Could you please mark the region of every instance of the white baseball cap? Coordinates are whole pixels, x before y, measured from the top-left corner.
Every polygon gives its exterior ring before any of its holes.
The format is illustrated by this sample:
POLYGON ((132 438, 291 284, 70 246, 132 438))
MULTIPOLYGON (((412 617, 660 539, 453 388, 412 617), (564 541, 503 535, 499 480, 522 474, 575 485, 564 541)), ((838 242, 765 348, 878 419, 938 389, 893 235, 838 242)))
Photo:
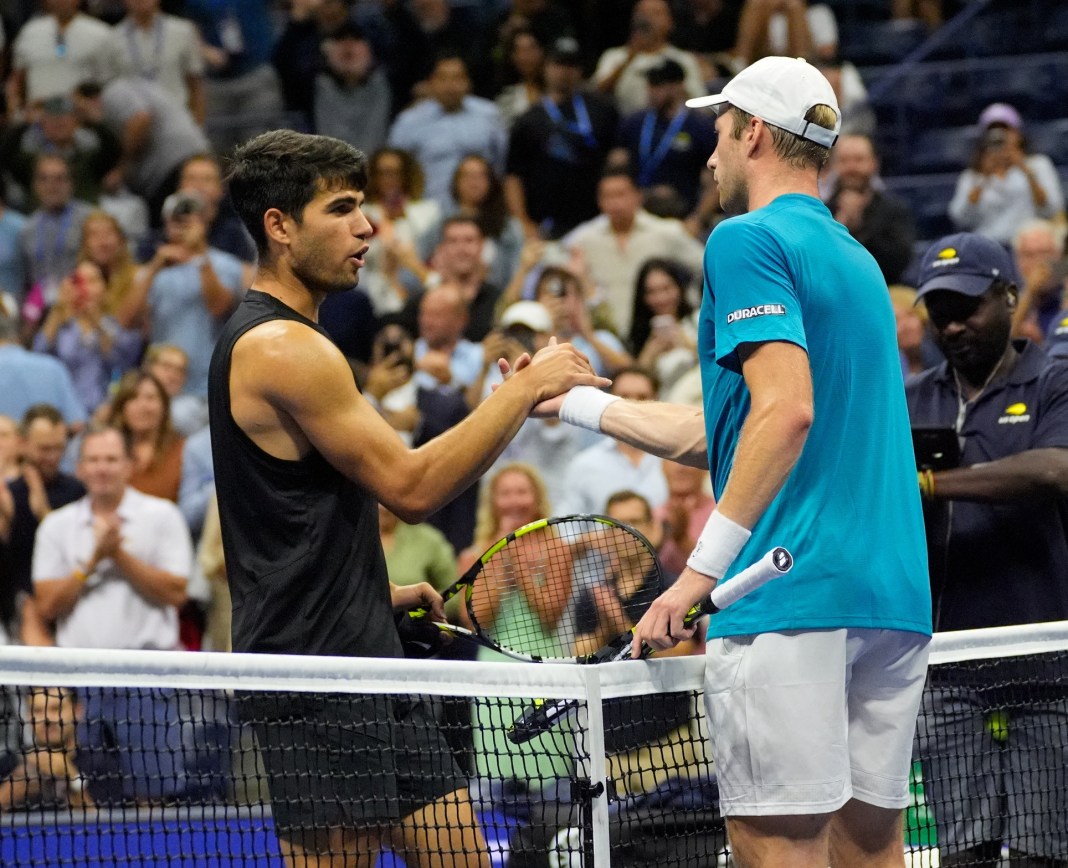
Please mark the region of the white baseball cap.
POLYGON ((829 148, 833 146, 841 129, 841 112, 832 86, 822 73, 803 59, 773 56, 764 58, 745 68, 725 85, 721 93, 687 100, 686 105, 692 108, 730 104, 773 125, 829 148), (822 104, 835 109, 837 119, 833 131, 806 121, 805 116, 812 107, 822 104))
POLYGON ((503 329, 516 325, 525 326, 536 332, 547 333, 553 331, 553 322, 552 317, 547 308, 538 302, 523 300, 512 304, 503 312, 498 325, 503 329))

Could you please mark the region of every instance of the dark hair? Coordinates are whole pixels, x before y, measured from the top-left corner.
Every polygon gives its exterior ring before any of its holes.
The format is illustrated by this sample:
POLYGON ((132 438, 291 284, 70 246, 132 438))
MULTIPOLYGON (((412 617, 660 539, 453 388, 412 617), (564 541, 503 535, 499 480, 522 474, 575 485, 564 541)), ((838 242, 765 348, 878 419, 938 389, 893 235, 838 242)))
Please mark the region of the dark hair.
POLYGON ((46 403, 37 403, 29 407, 25 412, 22 418, 20 428, 23 435, 27 434, 32 424, 39 419, 43 419, 54 425, 66 425, 65 420, 61 412, 53 405, 46 403))
POLYGON ((680 293, 679 303, 676 312, 677 318, 681 319, 690 315, 693 309, 687 297, 687 291, 692 281, 692 275, 681 263, 670 259, 654 257, 644 262, 636 278, 631 329, 628 337, 629 349, 636 356, 640 353, 650 335, 652 312, 645 300, 643 288, 648 275, 653 271, 663 271, 678 285, 680 293))
POLYGON ((485 233, 480 222, 476 217, 464 214, 454 214, 442 220, 440 234, 443 239, 447 229, 452 226, 461 225, 469 225, 475 227, 483 236, 485 233))
POLYGON ((471 160, 479 161, 487 172, 489 180, 486 197, 479 205, 475 217, 485 237, 499 238, 505 229, 510 215, 504 195, 504 189, 500 178, 491 163, 480 154, 470 153, 461 158, 453 174, 450 186, 450 192, 454 201, 458 201, 457 189, 460 170, 464 163, 471 160))
POLYGON ((626 366, 617 370, 613 374, 613 381, 618 382, 621 377, 628 374, 634 374, 639 375, 647 379, 653 387, 654 397, 659 394, 661 385, 658 375, 652 370, 643 366, 635 364, 626 366))
POLYGON ((639 187, 636 177, 632 170, 627 166, 614 165, 608 167, 601 173, 600 178, 601 181, 612 178, 623 178, 630 182, 635 188, 639 187))
POLYGON ((368 177, 366 189, 367 198, 371 202, 378 202, 381 198, 381 193, 377 181, 378 165, 383 156, 395 156, 400 159, 402 166, 402 182, 405 194, 412 199, 420 199, 423 195, 425 184, 425 176, 421 165, 411 152, 403 149, 391 147, 385 147, 375 150, 368 160, 368 177))
POLYGON ((638 492, 631 489, 623 489, 615 492, 609 496, 604 507, 606 512, 610 511, 612 507, 617 504, 632 501, 639 501, 644 507, 646 520, 651 520, 653 516, 652 506, 647 498, 638 492))
POLYGON ((325 136, 304 134, 289 130, 274 130, 257 136, 236 149, 233 155, 227 180, 233 205, 254 241, 261 259, 267 258, 269 247, 262 220, 266 211, 274 207, 301 224, 304 209, 321 190, 351 187, 362 191, 367 184, 366 161, 362 153, 343 141, 325 136))

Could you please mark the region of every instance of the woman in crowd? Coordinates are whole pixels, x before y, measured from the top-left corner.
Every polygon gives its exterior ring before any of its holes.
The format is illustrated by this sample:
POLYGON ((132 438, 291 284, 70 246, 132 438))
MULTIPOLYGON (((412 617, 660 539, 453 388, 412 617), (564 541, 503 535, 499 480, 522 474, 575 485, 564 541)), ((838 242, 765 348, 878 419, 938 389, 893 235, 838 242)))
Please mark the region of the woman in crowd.
MULTIPOLYGON (((514 586, 505 587, 487 580, 473 596, 472 604, 477 620, 505 644, 530 653, 561 653, 554 635, 569 602, 563 593, 550 594, 536 585, 537 561, 542 554, 537 545, 525 546, 522 539, 513 544, 516 563, 514 586), (526 640, 509 642, 509 631, 521 627, 526 640), (532 624, 539 624, 541 634, 536 642, 530 638, 532 624)), ((506 737, 506 729, 523 710, 524 702, 520 700, 474 701, 474 749, 478 776, 510 781, 517 786, 538 788, 540 783, 566 776, 570 765, 570 751, 564 737, 539 737, 525 746, 514 746, 506 737)), ((474 543, 458 556, 457 573, 465 572, 492 543, 529 522, 552 515, 544 482, 533 467, 519 462, 504 465, 484 483, 480 495, 474 543)), ((486 649, 479 649, 479 660, 505 661, 509 659, 486 649)))
POLYGON ((51 354, 60 359, 70 371, 75 389, 87 412, 91 413, 106 400, 108 388, 113 379, 136 365, 142 346, 140 333, 122 328, 106 310, 106 296, 108 289, 104 274, 96 263, 88 260, 79 263, 61 285, 56 303, 51 307, 33 341, 33 350, 51 354))
POLYGON ((461 160, 453 176, 450 190, 456 205, 455 213, 476 218, 484 235, 483 260, 486 267, 486 281, 500 289, 507 285, 516 269, 524 238, 521 223, 508 212, 502 183, 490 163, 482 155, 470 154, 461 160))
POLYGON ((544 78, 545 49, 532 29, 528 27, 516 27, 510 31, 504 43, 504 63, 506 74, 510 82, 501 89, 495 100, 505 126, 510 129, 515 120, 532 106, 539 102, 544 92, 544 78))
POLYGON ((413 290, 421 287, 429 274, 426 262, 432 251, 441 218, 440 206, 434 201, 422 198, 425 181, 421 165, 408 151, 388 147, 377 150, 368 160, 368 180, 363 211, 374 227, 377 242, 371 245, 362 270, 360 284, 371 300, 377 315, 401 310, 413 290))
POLYGON ((629 343, 639 365, 654 372, 660 381, 662 394, 666 393, 680 377, 697 364, 697 332, 693 308, 687 297, 692 279, 686 269, 676 262, 666 259, 654 258, 647 261, 640 270, 636 282, 634 306, 629 343))
POLYGON ((994 103, 980 114, 979 125, 982 131, 970 166, 959 176, 954 194, 948 208, 949 215, 959 229, 976 232, 1006 245, 1010 245, 1018 228, 1027 221, 1039 217, 1056 220, 1064 214, 1064 195, 1056 169, 1047 155, 1030 153, 1022 129, 1022 120, 1018 112, 1008 104, 994 103))
POLYGON ((141 492, 177 502, 181 476, 183 439, 173 428, 170 421, 169 398, 163 386, 155 376, 142 370, 128 372, 123 378, 112 402, 110 424, 114 425, 130 435, 133 445, 135 469, 129 484, 141 492))
POLYGON ((78 256, 78 262, 91 262, 99 268, 106 283, 104 306, 108 314, 113 314, 132 286, 137 267, 133 259, 125 232, 114 216, 98 209, 87 216, 82 227, 81 244, 78 256))

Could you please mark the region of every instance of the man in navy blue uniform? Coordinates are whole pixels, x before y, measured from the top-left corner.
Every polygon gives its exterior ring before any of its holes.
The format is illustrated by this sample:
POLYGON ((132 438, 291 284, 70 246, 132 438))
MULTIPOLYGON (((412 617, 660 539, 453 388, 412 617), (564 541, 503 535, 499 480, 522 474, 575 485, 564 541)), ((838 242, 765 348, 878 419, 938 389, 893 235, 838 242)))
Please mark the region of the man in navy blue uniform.
MULTIPOLYGON (((920 471, 920 488, 924 495, 935 630, 944 631, 1068 619, 1068 362, 1051 358, 1030 341, 1010 339, 1012 316, 1017 300, 1016 276, 1011 257, 999 244, 977 234, 961 233, 938 240, 922 259, 919 291, 946 362, 910 380, 906 390, 913 428, 947 428, 956 433, 960 448, 958 467, 920 471)), ((1068 702, 1063 691, 1040 685, 1022 701, 997 685, 1025 675, 1035 681, 1035 664, 1004 662, 986 673, 950 666, 934 671, 925 697, 918 737, 926 791, 934 796, 942 865, 999 865, 1003 842, 1008 844, 1013 868, 1068 867, 1068 801, 1064 788, 1038 784, 1042 777, 1062 773, 1068 762, 1068 702)))

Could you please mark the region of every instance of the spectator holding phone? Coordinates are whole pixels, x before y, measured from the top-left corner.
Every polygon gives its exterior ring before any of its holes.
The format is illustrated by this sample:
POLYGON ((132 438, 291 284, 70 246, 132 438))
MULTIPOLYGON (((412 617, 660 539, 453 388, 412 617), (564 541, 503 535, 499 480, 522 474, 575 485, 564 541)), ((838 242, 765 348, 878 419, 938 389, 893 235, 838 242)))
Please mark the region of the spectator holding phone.
POLYGON ((980 114, 979 123, 982 133, 970 167, 959 176, 955 192, 947 211, 959 229, 981 233, 1007 246, 1012 242, 1014 234, 1025 221, 1037 217, 1056 219, 1064 212, 1064 195, 1055 167, 1046 155, 1029 153, 1022 129, 1022 119, 1015 108, 1005 103, 993 103, 980 114))
POLYGON ((685 268, 671 259, 653 258, 646 261, 638 275, 630 337, 630 347, 636 355, 638 365, 655 371, 661 385, 661 394, 665 394, 676 381, 697 363, 697 334, 693 308, 687 296, 692 278, 685 268))
POLYGON ((90 415, 106 399, 108 387, 113 378, 136 366, 142 346, 141 336, 138 332, 122 328, 114 317, 106 312, 105 305, 108 286, 101 268, 92 261, 82 261, 61 284, 57 301, 50 309, 33 342, 34 351, 50 353, 60 359, 69 369, 78 396, 90 415))
MULTIPOLYGON (((999 244, 978 234, 962 233, 939 239, 922 258, 919 292, 947 362, 909 381, 906 389, 912 426, 954 428, 961 442, 960 467, 919 474, 924 499, 935 630, 946 631, 1068 619, 1068 589, 1063 566, 1068 560, 1068 364, 1050 358, 1030 341, 1010 339, 1018 283, 1010 255, 999 244)), ((1056 831, 1068 809, 1063 793, 1051 788, 1039 793, 1019 790, 1019 783, 1042 772, 1045 763, 1060 772, 1068 711, 1062 698, 1047 705, 1018 702, 1007 712, 989 675, 942 669, 934 674, 924 694, 918 741, 926 788, 945 809, 936 818, 941 865, 999 864, 1003 840, 1011 846, 1009 865, 1061 864, 1047 857, 1063 851, 1063 834, 1056 831), (978 747, 963 759, 958 747, 965 739, 978 747), (1010 832, 1022 821, 1029 825, 1025 837, 1010 832)))

